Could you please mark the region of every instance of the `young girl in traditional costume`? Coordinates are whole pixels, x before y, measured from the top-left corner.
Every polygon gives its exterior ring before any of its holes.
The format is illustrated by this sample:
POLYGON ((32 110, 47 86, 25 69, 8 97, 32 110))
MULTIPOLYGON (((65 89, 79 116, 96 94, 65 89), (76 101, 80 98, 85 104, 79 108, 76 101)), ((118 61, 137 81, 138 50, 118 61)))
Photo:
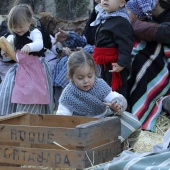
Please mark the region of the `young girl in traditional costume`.
POLYGON ((48 66, 45 61, 43 57, 45 56, 44 51, 42 34, 36 27, 36 22, 33 18, 33 13, 29 5, 22 4, 13 7, 10 11, 8 15, 8 28, 12 34, 7 37, 8 41, 13 44, 16 54, 16 60, 17 64, 9 70, 2 83, 0 89, 0 114, 5 115, 10 114, 14 112, 28 112, 40 114, 48 114, 53 112, 52 85, 52 81, 50 71, 48 66))
POLYGON ((127 102, 125 98, 120 94, 112 90, 110 86, 101 78, 97 78, 96 73, 96 66, 93 59, 90 54, 82 51, 78 51, 71 54, 68 59, 68 75, 71 81, 70 82, 63 91, 59 100, 59 104, 57 112, 57 115, 69 115, 84 116, 102 118, 108 116, 110 112, 109 106, 113 112, 119 115, 121 120, 121 136, 120 138, 122 142, 129 137, 133 132, 139 134, 134 137, 134 139, 141 133, 136 131, 140 126, 140 124, 137 118, 131 114, 125 111, 127 106, 127 102))

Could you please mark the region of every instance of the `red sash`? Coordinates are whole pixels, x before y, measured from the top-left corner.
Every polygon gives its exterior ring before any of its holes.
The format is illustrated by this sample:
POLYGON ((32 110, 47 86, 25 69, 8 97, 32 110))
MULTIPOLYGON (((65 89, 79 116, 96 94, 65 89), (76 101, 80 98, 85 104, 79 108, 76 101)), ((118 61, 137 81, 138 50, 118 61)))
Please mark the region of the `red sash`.
MULTIPOLYGON (((107 63, 116 63, 118 59, 118 55, 117 50, 116 48, 104 48, 96 47, 95 46, 94 51, 93 55, 92 55, 96 63, 96 64, 100 64, 104 65, 104 69, 107 63)), ((121 85, 122 87, 122 81, 121 76, 119 72, 112 72, 112 77, 111 86, 113 91, 116 91, 121 85)))

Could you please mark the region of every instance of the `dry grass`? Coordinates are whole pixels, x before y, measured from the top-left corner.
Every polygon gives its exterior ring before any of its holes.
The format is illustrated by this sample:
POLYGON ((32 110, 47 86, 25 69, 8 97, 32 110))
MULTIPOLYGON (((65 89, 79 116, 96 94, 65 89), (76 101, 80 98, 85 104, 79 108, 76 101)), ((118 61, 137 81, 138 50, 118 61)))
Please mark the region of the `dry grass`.
POLYGON ((170 118, 168 117, 167 116, 165 112, 162 112, 159 116, 155 126, 155 130, 154 128, 155 133, 162 135, 164 135, 164 134, 170 127, 170 118))
POLYGON ((162 112, 159 116, 154 129, 154 133, 152 132, 146 131, 142 131, 140 135, 139 141, 136 143, 135 147, 135 151, 138 152, 146 152, 151 151, 151 150, 153 146, 154 145, 160 143, 162 143, 163 137, 165 133, 170 127, 170 119, 167 117, 165 112, 162 112))
POLYGON ((150 152, 152 149, 153 145, 160 143, 162 143, 163 135, 157 134, 158 133, 154 133, 147 131, 142 131, 140 135, 140 137, 138 141, 135 145, 134 148, 135 152, 150 152))

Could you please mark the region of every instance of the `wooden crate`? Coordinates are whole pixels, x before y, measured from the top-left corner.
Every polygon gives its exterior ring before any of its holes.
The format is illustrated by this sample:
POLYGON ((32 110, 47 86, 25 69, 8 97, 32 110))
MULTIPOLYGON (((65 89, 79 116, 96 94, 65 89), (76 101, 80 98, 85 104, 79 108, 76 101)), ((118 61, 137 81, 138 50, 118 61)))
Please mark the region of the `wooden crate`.
MULTIPOLYGON (((27 113, 15 113, 8 116, 0 117, 0 160, 1 164, 0 169, 7 165, 27 165, 60 168, 69 168, 82 169, 110 161, 121 152, 121 144, 118 138, 120 134, 120 120, 116 117, 110 117, 101 119, 75 116, 40 115, 33 114, 27 113)), ((16 168, 14 169, 24 169, 20 167, 16 168)), ((9 167, 3 169, 9 169, 9 167)))

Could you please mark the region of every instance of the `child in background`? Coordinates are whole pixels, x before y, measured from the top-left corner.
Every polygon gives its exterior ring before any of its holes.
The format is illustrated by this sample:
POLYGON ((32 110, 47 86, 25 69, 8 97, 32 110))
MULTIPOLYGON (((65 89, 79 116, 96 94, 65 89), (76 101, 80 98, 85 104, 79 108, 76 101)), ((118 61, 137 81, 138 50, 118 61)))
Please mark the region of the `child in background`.
POLYGON ((32 10, 29 5, 22 4, 13 7, 10 11, 8 15, 8 28, 11 33, 6 39, 13 44, 16 52, 17 65, 9 70, 4 80, 1 85, 0 92, 0 114, 5 115, 10 114, 14 112, 20 112, 22 111, 40 114, 53 113, 52 85, 52 81, 51 76, 48 65, 46 64, 45 60, 40 57, 45 57, 42 35, 40 31, 36 27, 37 24, 35 19, 33 18, 33 14, 32 10))
MULTIPOLYGON (((2 80, 3 80, 7 72, 10 68, 16 64, 16 62, 9 57, 2 57, 4 56, 0 54, 0 76, 2 80)), ((10 35, 10 33, 7 26, 7 19, 5 19, 5 20, 1 22, 0 27, 0 38, 1 36, 8 37, 6 36, 10 35)), ((32 9, 34 12, 34 4, 33 0, 15 0, 13 4, 13 6, 20 4, 25 4, 29 5, 32 9)))
POLYGON ((66 87, 63 91, 59 100, 59 104, 57 112, 57 115, 67 115, 86 116, 100 118, 107 116, 109 109, 106 108, 110 107, 115 113, 122 115, 126 115, 129 121, 124 126, 122 122, 121 126, 124 127, 121 135, 123 135, 122 139, 124 140, 141 126, 138 119, 129 113, 124 113, 127 106, 127 102, 123 95, 111 90, 110 86, 102 79, 96 77, 96 66, 94 61, 90 54, 82 51, 76 51, 69 56, 67 64, 68 64, 68 75, 71 81, 66 87), (125 127, 128 123, 132 127, 133 131, 128 132, 128 127, 125 127), (136 128, 133 127, 136 126, 136 128))
MULTIPOLYGON (((34 15, 35 20, 36 18, 37 25, 36 27, 41 31, 43 39, 44 47, 45 56, 45 60, 48 61, 49 66, 51 69, 51 71, 56 63, 56 60, 49 61, 50 59, 55 58, 58 54, 57 50, 56 52, 57 45, 52 45, 53 41, 54 43, 54 38, 45 27, 44 25, 39 18, 34 15)), ((0 55, 0 76, 2 80, 3 80, 7 72, 10 68, 16 64, 16 62, 9 57, 4 57, 0 55)), ((34 14, 35 10, 35 1, 33 0, 15 0, 13 4, 13 6, 19 5, 22 4, 26 4, 30 6, 34 14)), ((0 36, 4 36, 6 37, 11 34, 10 33, 7 26, 7 19, 3 21, 2 22, 0 25, 0 36)))
POLYGON ((129 17, 125 7, 126 1, 124 0, 101 0, 101 5, 104 10, 100 15, 98 15, 95 21, 91 23, 91 27, 100 24, 96 32, 95 42, 95 46, 94 50, 93 57, 96 63, 101 65, 102 69, 101 74, 102 78, 112 87, 112 90, 117 91, 125 97, 127 97, 127 80, 130 70, 131 56, 131 52, 133 48, 134 37, 133 36, 133 30, 129 20, 129 17))

